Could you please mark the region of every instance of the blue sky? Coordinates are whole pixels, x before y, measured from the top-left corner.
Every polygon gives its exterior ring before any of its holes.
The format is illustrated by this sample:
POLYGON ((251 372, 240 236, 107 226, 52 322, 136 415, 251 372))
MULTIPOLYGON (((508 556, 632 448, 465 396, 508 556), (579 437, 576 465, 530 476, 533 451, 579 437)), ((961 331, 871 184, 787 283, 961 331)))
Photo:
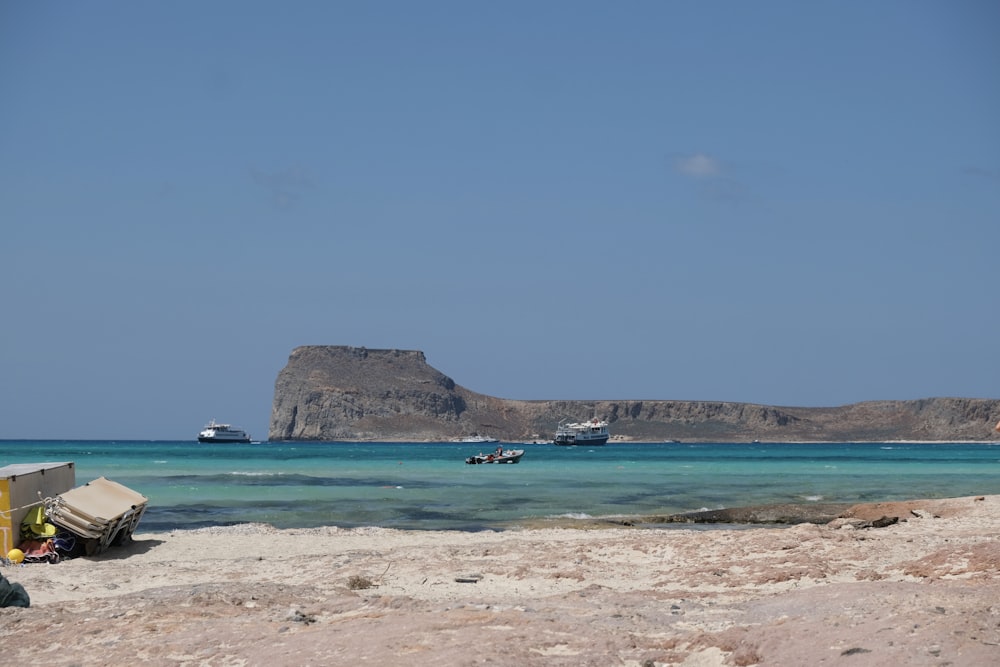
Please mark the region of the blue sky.
POLYGON ((471 390, 505 398, 717 400, 812 406, 937 396, 1000 398, 1000 5, 993 2, 429 2, 3 3, 0 11, 0 438, 191 438, 212 417, 266 437, 275 378, 295 346, 325 344, 423 350, 429 363, 471 390))

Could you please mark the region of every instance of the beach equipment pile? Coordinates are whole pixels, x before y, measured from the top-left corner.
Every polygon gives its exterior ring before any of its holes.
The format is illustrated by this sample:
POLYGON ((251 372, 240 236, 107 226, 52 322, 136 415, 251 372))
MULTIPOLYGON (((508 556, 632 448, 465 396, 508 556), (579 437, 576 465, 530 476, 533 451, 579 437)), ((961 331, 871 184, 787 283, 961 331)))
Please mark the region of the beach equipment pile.
POLYGON ((75 486, 75 465, 71 462, 15 464, 0 468, 0 564, 13 565, 38 562, 56 563, 64 557, 89 556, 100 554, 112 546, 125 544, 130 540, 148 506, 148 499, 143 495, 117 482, 101 477, 81 486, 75 486))
POLYGON ((125 544, 130 540, 148 505, 148 498, 116 482, 101 477, 45 501, 46 516, 50 523, 82 539, 88 556, 101 553, 111 546, 125 544))

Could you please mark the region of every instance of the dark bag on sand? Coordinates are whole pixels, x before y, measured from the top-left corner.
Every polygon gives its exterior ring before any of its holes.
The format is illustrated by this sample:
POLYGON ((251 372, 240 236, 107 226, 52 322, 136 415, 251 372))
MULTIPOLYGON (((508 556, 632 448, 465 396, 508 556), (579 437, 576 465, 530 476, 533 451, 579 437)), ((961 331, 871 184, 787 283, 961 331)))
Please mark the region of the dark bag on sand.
POLYGON ((0 573, 0 608, 5 607, 30 607, 30 602, 29 595, 21 584, 10 582, 0 573))

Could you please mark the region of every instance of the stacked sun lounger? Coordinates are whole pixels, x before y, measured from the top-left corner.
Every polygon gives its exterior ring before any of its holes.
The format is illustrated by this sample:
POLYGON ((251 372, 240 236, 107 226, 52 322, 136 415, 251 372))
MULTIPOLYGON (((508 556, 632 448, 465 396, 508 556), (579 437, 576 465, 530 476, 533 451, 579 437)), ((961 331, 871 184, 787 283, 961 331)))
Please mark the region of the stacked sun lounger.
POLYGON ((82 486, 72 489, 49 500, 46 505, 48 521, 88 541, 88 555, 99 554, 112 545, 125 543, 130 539, 145 511, 148 501, 146 497, 116 482, 101 477, 82 486))

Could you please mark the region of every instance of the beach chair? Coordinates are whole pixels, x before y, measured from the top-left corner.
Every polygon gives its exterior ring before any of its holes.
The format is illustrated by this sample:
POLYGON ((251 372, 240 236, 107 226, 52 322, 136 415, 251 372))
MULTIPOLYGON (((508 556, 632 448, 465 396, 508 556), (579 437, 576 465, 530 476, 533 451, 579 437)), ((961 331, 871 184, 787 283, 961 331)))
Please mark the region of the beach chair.
POLYGON ((147 507, 148 498, 116 482, 102 477, 57 496, 46 506, 50 522, 78 536, 91 541, 88 550, 88 555, 104 552, 110 546, 125 543, 130 539, 147 507))

